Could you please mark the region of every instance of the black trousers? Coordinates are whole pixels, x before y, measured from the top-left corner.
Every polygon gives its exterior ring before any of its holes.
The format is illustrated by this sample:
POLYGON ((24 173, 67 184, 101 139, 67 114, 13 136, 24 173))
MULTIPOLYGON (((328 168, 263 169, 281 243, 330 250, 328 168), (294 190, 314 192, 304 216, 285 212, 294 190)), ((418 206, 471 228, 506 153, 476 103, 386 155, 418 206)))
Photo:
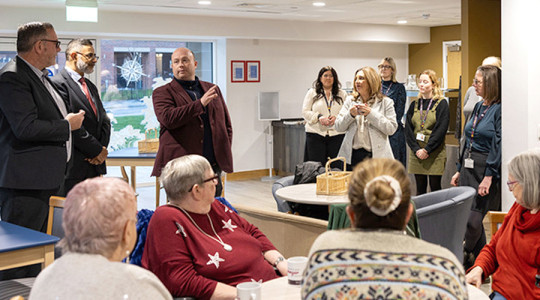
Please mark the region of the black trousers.
MULTIPOLYGON (((344 136, 344 134, 333 136, 322 136, 318 134, 314 133, 306 132, 306 145, 304 157, 304 161, 316 161, 320 162, 324 167, 329 158, 335 158, 337 155, 341 146, 344 136)), ((337 167, 342 168, 342 164, 338 167, 339 161, 331 165, 332 168, 337 167)))
MULTIPOLYGON (((46 232, 48 212, 48 206, 49 198, 57 193, 58 188, 50 190, 24 190, 0 188, 0 212, 2 220, 13 224, 32 229, 37 231, 46 232)), ((0 280, 4 280, 28 277, 35 277, 42 270, 39 264, 2 271, 0 271, 0 280)))
POLYGON ((415 176, 417 195, 425 194, 427 192, 427 188, 428 182, 429 181, 430 190, 431 192, 436 191, 441 189, 441 187, 442 175, 430 175, 416 174, 413 176, 415 176))
POLYGON ((212 169, 215 174, 219 176, 218 178, 218 182, 216 186, 215 197, 220 197, 222 193, 223 189, 223 187, 221 179, 221 175, 222 171, 219 166, 216 163, 212 165, 212 169))
POLYGON ((358 149, 354 149, 352 150, 351 163, 347 165, 347 170, 352 171, 356 165, 365 159, 370 158, 372 158, 372 152, 366 150, 362 148, 358 149))

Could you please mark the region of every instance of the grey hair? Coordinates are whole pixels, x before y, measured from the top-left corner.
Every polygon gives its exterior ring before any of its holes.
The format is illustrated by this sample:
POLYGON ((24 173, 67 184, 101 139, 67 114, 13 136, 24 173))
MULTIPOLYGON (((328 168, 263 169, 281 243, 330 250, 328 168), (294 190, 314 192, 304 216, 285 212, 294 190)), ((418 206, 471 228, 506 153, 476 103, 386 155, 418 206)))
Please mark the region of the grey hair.
POLYGON ((521 153, 513 158, 508 164, 508 171, 522 187, 522 200, 525 207, 529 209, 540 209, 540 149, 535 149, 521 153))
POLYGON ((135 195, 131 187, 123 179, 98 177, 96 178, 88 179, 76 185, 67 195, 63 213, 63 228, 66 236, 58 243, 63 252, 71 252, 97 254, 110 258, 121 243, 126 222, 131 219, 136 220, 136 205, 135 195))
POLYGON ((47 37, 47 30, 54 29, 52 24, 48 23, 35 22, 31 22, 19 26, 17 30, 17 53, 24 53, 30 51, 35 43, 40 39, 47 37))
POLYGON ((69 42, 65 51, 66 58, 66 62, 67 61, 71 60, 70 57, 72 53, 80 51, 83 46, 93 46, 93 43, 88 39, 84 39, 80 38, 78 39, 74 39, 69 42))
POLYGON ((165 190, 167 196, 170 201, 181 201, 188 193, 195 184, 201 184, 205 179, 204 177, 207 170, 211 169, 211 166, 207 159, 199 155, 186 155, 169 161, 163 169, 160 178, 161 183, 165 190))

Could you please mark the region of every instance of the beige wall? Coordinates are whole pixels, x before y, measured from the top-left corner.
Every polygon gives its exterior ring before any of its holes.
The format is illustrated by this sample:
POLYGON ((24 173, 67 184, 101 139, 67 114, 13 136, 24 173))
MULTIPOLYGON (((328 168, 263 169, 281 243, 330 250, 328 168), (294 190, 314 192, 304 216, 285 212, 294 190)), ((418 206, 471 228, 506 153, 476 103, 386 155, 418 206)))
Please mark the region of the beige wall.
POLYGON ((442 26, 430 28, 430 34, 431 38, 430 43, 420 44, 409 44, 409 74, 418 74, 426 69, 432 69, 442 78, 443 67, 442 63, 443 47, 443 41, 448 41, 461 40, 461 25, 454 25, 450 26, 442 26))

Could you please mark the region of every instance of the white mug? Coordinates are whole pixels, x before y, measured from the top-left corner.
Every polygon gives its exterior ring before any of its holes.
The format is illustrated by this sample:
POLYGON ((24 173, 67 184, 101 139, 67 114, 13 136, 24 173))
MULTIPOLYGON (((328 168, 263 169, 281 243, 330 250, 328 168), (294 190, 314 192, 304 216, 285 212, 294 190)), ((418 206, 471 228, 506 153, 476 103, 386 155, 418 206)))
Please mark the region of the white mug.
POLYGON ((243 282, 245 283, 241 283, 236 286, 237 292, 237 300, 260 300, 261 298, 261 283, 255 282, 243 282))
POLYGON ((295 257, 292 257, 287 260, 287 265, 288 271, 287 269, 288 280, 289 284, 296 285, 300 285, 302 282, 303 274, 305 269, 307 265, 308 258, 303 256, 299 256, 295 257))

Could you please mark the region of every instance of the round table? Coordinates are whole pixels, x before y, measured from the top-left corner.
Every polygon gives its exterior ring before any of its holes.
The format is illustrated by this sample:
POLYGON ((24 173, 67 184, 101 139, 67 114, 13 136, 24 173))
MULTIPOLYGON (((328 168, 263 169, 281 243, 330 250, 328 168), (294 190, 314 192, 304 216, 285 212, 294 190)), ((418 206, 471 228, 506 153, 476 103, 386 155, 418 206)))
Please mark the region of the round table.
POLYGON ((346 194, 342 195, 333 196, 327 195, 316 195, 316 183, 309 183, 307 184, 301 184, 288 186, 277 190, 276 193, 277 196, 287 201, 306 204, 322 205, 343 204, 348 204, 349 200, 346 194))

